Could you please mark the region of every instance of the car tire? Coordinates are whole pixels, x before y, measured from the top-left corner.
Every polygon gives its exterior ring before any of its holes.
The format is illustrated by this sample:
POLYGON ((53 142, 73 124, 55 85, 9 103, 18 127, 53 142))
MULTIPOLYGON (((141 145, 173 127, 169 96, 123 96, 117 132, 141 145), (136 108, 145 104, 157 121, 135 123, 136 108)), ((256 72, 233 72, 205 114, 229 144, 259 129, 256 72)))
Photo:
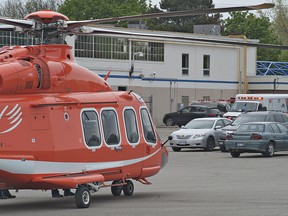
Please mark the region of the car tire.
POLYGON ((274 143, 270 141, 267 145, 265 152, 263 155, 267 157, 273 157, 275 152, 275 148, 274 143))
POLYGON ((181 150, 181 148, 177 147, 172 147, 172 150, 175 152, 180 152, 181 150))
POLYGON ((168 119, 167 117, 165 124, 168 126, 174 126, 175 125, 174 121, 170 116, 168 119))
POLYGON ((240 152, 230 151, 231 156, 234 158, 238 158, 239 157, 241 153, 240 152))
POLYGON ((213 137, 208 137, 207 141, 206 142, 206 147, 204 148, 206 152, 207 151, 212 151, 214 149, 215 145, 215 141, 213 137))
POLYGON ((227 152, 225 145, 220 145, 222 146, 219 146, 221 152, 227 152))

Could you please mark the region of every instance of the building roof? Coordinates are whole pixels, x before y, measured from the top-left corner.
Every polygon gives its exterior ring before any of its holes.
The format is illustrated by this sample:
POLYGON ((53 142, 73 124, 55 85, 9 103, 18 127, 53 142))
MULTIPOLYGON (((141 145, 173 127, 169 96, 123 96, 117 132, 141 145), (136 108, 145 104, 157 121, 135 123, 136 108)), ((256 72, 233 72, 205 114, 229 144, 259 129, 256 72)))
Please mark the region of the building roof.
POLYGON ((90 34, 104 35, 107 36, 107 35, 121 37, 128 37, 126 36, 138 38, 140 37, 143 38, 152 38, 157 39, 163 41, 177 41, 181 40, 182 41, 210 43, 222 44, 237 45, 244 46, 242 45, 254 46, 256 47, 260 45, 259 40, 255 39, 248 39, 244 36, 220 36, 210 35, 198 34, 178 32, 152 30, 128 28, 123 28, 101 25, 85 27, 84 31, 90 34))

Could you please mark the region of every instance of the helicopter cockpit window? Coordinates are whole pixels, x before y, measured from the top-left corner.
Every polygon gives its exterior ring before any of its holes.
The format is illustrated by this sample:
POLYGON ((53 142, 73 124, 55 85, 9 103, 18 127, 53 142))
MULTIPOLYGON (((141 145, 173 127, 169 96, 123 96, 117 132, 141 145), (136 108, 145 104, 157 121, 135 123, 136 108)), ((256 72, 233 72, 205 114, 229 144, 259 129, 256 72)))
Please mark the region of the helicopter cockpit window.
POLYGON ((130 144, 135 144, 139 142, 139 136, 137 124, 135 112, 133 109, 126 109, 124 112, 125 127, 126 131, 126 135, 128 140, 130 144))
POLYGON ((103 126, 104 138, 107 145, 118 145, 120 142, 120 137, 118 125, 118 121, 116 113, 114 110, 103 110, 101 114, 102 124, 103 126))
POLYGON ((151 120, 148 112, 146 108, 142 108, 141 110, 141 114, 142 124, 145 140, 149 143, 155 144, 156 142, 156 138, 154 129, 153 129, 151 120))
POLYGON ((82 114, 81 119, 82 117, 82 122, 85 140, 86 145, 90 147, 93 147, 100 146, 101 142, 101 138, 100 131, 98 116, 96 112, 92 110, 83 111, 82 114))

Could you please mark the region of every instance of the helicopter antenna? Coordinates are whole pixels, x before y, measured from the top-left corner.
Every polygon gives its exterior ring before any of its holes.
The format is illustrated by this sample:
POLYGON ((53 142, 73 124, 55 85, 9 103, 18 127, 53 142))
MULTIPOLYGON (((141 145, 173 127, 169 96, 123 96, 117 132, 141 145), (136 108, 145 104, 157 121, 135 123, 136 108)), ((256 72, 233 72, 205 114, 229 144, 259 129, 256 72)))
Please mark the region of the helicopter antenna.
POLYGON ((104 78, 105 82, 107 80, 112 70, 109 70, 105 77, 104 78))

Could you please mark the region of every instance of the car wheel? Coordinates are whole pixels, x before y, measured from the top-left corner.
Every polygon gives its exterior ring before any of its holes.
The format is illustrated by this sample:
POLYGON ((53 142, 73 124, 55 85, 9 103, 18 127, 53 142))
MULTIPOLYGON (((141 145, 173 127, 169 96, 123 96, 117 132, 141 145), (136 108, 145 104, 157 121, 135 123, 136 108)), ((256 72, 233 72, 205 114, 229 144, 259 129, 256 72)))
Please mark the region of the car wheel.
POLYGON ((175 152, 180 152, 181 150, 181 148, 177 147, 172 147, 172 150, 175 152))
POLYGON ((240 152, 230 151, 231 156, 234 158, 238 158, 239 157, 241 153, 240 152))
POLYGON ((215 141, 213 137, 208 137, 206 144, 206 147, 204 149, 207 151, 212 151, 215 146, 215 141))
POLYGON ((174 126, 174 122, 172 118, 168 118, 166 121, 166 125, 169 126, 174 126))
POLYGON ((270 141, 267 145, 264 155, 264 156, 269 157, 270 157, 274 156, 275 150, 274 143, 270 141))
POLYGON ((221 152, 227 152, 227 149, 226 151, 225 145, 220 145, 222 146, 219 146, 221 152))

